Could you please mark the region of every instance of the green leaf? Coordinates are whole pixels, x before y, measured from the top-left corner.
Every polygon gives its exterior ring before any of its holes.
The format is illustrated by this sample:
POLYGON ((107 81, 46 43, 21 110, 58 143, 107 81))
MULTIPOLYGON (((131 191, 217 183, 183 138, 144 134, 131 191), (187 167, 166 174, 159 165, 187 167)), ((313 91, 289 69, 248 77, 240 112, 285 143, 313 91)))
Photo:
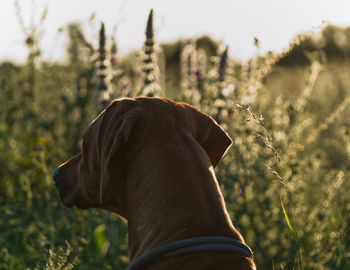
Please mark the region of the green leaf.
POLYGON ((107 240, 106 233, 106 228, 105 224, 99 224, 101 225, 97 226, 94 233, 97 250, 99 251, 99 253, 104 255, 107 253, 109 246, 109 241, 107 240))
POLYGON ((296 233, 291 224, 290 220, 286 211, 283 204, 282 199, 282 194, 280 194, 280 198, 281 204, 283 210, 284 216, 290 231, 292 234, 294 239, 298 244, 298 241, 296 233))

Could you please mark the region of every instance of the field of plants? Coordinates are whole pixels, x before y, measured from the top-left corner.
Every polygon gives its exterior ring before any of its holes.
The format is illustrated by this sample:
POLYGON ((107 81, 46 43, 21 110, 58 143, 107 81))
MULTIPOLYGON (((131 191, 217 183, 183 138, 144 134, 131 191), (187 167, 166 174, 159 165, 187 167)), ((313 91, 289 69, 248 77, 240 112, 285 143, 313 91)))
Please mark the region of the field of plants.
MULTIPOLYGON (((128 264, 127 237, 127 225, 116 216, 101 210, 65 209, 60 203, 51 176, 53 169, 80 150, 82 133, 89 123, 111 99, 126 96, 159 96, 187 102, 212 116, 226 129, 233 141, 233 145, 216 170, 217 177, 222 189, 231 218, 254 252, 255 260, 259 269, 350 269, 350 29, 328 26, 319 34, 299 35, 283 52, 270 52, 243 63, 231 58, 227 46, 206 36, 157 45, 153 29, 151 13, 146 26, 146 38, 143 48, 123 56, 118 55, 117 40, 105 35, 105 27, 102 23, 97 40, 88 40, 80 24, 69 24, 63 29, 69 38, 64 62, 53 62, 43 58, 40 37, 35 27, 28 29, 25 43, 28 50, 27 62, 19 64, 4 61, 0 66, 0 269, 124 269, 128 264)), ((259 48, 259 39, 254 43, 259 48)))

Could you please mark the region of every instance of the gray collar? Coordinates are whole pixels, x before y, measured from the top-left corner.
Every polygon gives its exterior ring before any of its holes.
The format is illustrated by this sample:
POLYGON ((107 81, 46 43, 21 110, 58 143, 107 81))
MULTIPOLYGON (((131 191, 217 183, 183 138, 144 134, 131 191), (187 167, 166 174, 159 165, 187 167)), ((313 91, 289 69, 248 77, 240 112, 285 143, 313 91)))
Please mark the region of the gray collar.
POLYGON ((136 270, 161 260, 185 254, 213 251, 216 252, 224 251, 228 251, 253 259, 253 254, 250 248, 244 243, 234 239, 227 237, 221 237, 209 236, 207 237, 199 237, 182 240, 169 243, 148 252, 135 260, 132 265, 126 268, 126 270, 136 270))

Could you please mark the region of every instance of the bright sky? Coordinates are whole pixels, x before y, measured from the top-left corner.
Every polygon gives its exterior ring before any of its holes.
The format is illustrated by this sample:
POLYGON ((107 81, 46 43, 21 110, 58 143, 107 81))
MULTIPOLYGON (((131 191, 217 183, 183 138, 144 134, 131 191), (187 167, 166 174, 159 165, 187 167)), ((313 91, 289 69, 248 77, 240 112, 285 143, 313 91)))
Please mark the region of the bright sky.
MULTIPOLYGON (((344 0, 217 0, 213 1, 197 0, 98 0, 18 0, 21 8, 21 13, 26 27, 31 26, 31 21, 38 25, 44 8, 48 7, 48 14, 41 29, 43 33, 40 46, 44 49, 44 57, 54 59, 62 59, 64 55, 64 49, 66 38, 64 33, 59 33, 58 29, 70 22, 77 21, 83 22, 87 36, 96 44, 100 20, 106 23, 107 34, 115 34, 121 54, 134 49, 140 48, 144 39, 145 25, 150 8, 154 8, 155 18, 156 38, 158 42, 171 41, 181 37, 193 37, 203 34, 208 34, 230 46, 230 55, 239 59, 245 60, 256 55, 257 51, 253 44, 253 38, 257 37, 260 41, 260 54, 270 50, 279 51, 286 47, 297 33, 318 29, 324 21, 339 25, 350 25, 350 0, 344 0), (94 24, 89 24, 89 18, 94 12, 96 15, 94 24), (116 31, 113 30, 116 25, 116 31)), ((24 34, 16 12, 15 0, 0 0, 0 59, 25 60, 27 52, 24 46, 24 34)))

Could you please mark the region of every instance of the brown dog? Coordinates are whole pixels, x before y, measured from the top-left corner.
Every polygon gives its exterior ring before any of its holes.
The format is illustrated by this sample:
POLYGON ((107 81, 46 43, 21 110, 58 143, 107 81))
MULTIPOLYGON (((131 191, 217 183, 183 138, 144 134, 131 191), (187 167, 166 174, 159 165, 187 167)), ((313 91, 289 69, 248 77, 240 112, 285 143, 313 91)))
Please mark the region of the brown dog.
MULTIPOLYGON (((210 236, 221 236, 235 239, 244 243, 243 238, 233 226, 226 209, 222 195, 213 170, 232 143, 227 134, 212 118, 200 112, 191 106, 166 99, 151 98, 117 99, 92 122, 83 135, 83 145, 82 152, 61 165, 54 173, 55 184, 59 191, 62 204, 69 208, 75 205, 82 209, 94 207, 113 212, 128 220, 129 238, 129 253, 131 263, 149 251, 171 242, 195 237, 210 236)), ((253 260, 242 255, 226 251, 205 251, 163 259, 151 264, 146 269, 255 269, 253 260)))

